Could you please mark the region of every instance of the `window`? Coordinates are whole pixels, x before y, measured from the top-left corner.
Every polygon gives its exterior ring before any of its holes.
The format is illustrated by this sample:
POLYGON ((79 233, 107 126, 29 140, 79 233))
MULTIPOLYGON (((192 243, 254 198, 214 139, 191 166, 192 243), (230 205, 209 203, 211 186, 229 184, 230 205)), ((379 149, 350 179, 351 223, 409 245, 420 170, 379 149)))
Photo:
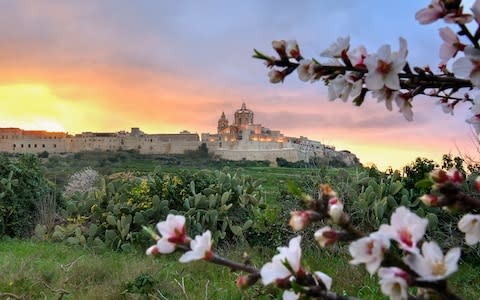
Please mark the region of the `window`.
POLYGON ((34 144, 34 148, 37 148, 37 144, 34 144))
POLYGON ((42 144, 42 148, 45 148, 45 144, 42 144))
POLYGON ((15 149, 16 148, 16 144, 13 144, 13 148, 15 149))
POLYGON ((56 148, 56 144, 53 144, 53 147, 56 148))
POLYGON ((28 148, 31 148, 31 144, 28 144, 28 148))
POLYGON ((21 148, 25 147, 23 146, 25 145, 21 144, 21 148))

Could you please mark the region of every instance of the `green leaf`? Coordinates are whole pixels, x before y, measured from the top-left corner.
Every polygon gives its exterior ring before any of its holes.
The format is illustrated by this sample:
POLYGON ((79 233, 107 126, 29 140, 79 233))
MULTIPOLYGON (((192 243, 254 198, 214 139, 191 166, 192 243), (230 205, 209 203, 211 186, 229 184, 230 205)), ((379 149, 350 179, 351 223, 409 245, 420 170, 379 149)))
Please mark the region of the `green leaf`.
POLYGON ((243 235, 243 231, 241 227, 237 225, 231 225, 230 228, 233 234, 239 236, 243 235))
POLYGON ((434 183, 433 182, 433 181, 428 178, 425 178, 421 180, 416 182, 415 185, 415 186, 417 189, 421 189, 430 190, 434 183))
POLYGON ((390 194, 393 195, 397 194, 403 187, 403 184, 401 182, 397 181, 395 182, 391 185, 390 192, 390 194))
POLYGON ((116 220, 115 216, 111 215, 108 215, 106 219, 107 223, 112 226, 116 226, 117 223, 116 220))

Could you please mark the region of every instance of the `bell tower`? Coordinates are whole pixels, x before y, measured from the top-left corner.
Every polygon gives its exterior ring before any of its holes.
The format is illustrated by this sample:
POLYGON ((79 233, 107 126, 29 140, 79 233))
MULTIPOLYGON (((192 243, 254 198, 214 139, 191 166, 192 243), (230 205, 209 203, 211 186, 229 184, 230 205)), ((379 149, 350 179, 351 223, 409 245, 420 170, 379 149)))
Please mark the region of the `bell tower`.
POLYGON ((227 127, 228 129, 228 120, 227 120, 225 115, 223 111, 222 114, 219 120, 218 119, 217 133, 222 133, 227 127))

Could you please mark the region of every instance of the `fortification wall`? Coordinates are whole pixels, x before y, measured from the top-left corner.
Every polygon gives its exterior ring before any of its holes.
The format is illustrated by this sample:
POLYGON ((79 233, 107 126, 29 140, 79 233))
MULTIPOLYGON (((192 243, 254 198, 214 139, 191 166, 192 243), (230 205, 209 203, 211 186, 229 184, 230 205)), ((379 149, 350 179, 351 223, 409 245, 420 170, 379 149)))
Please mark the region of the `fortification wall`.
POLYGON ((20 138, 8 139, 0 139, 0 152, 21 153, 40 153, 46 151, 50 153, 59 153, 66 152, 65 146, 65 142, 63 138, 59 139, 53 139, 25 137, 20 138))
POLYGON ((288 161, 295 162, 299 160, 298 151, 292 148, 287 149, 281 149, 271 150, 273 149, 265 150, 241 150, 219 149, 215 150, 214 153, 223 159, 230 160, 267 160, 273 162, 275 162, 277 158, 283 158, 288 161))

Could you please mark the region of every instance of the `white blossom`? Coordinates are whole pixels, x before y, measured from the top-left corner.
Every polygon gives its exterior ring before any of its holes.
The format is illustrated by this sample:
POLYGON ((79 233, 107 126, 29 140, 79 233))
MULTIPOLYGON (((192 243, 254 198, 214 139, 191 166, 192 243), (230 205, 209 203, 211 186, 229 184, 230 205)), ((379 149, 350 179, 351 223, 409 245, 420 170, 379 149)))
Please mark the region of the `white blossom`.
POLYGON ((390 45, 384 45, 379 48, 378 52, 368 56, 365 60, 365 65, 367 66, 368 72, 366 75, 365 80, 366 85, 369 90, 379 90, 385 86, 393 90, 400 90, 400 81, 398 75, 402 70, 406 62, 405 57, 407 52, 406 47, 405 40, 401 39, 399 52, 391 53, 390 45))
POLYGON ((304 59, 302 60, 301 60, 298 67, 297 68, 297 72, 300 80, 305 81, 305 82, 311 80, 314 74, 313 73, 313 67, 315 64, 312 60, 308 59, 304 59))
POLYGON ((400 206, 395 210, 391 216, 390 225, 385 224, 381 225, 378 232, 389 238, 398 242, 400 248, 411 253, 418 253, 417 243, 422 239, 426 231, 426 228, 429 220, 421 218, 403 206, 400 206))
POLYGON ((354 78, 351 72, 345 75, 339 74, 337 77, 330 81, 328 88, 328 96, 331 101, 339 98, 346 102, 350 96, 351 97, 354 98, 361 94, 362 87, 362 80, 354 78))
POLYGON ((282 296, 282 300, 295 300, 300 299, 300 295, 292 291, 286 290, 285 290, 282 296))
POLYGON ((185 222, 185 216, 169 214, 167 217, 166 221, 159 222, 157 225, 157 229, 160 233, 161 237, 157 242, 158 251, 163 254, 172 253, 175 249, 175 245, 179 243, 183 243, 186 237, 185 222))
POLYGON ((470 245, 474 245, 480 242, 480 215, 470 214, 471 213, 464 215, 460 221, 459 220, 458 226, 459 230, 465 233, 465 238, 466 244, 470 245))
POLYGON ((443 40, 443 44, 441 45, 439 54, 441 61, 441 63, 446 64, 450 58, 455 57, 458 51, 465 47, 460 42, 458 37, 456 33, 448 27, 444 27, 439 29, 440 36, 443 40))
POLYGON ((291 239, 288 247, 278 247, 279 254, 278 254, 273 257, 271 262, 267 263, 261 268, 260 273, 262 279, 262 283, 266 285, 270 284, 278 280, 286 279, 292 275, 289 270, 284 264, 288 264, 295 273, 299 271, 300 267, 301 253, 301 249, 300 245, 301 239, 301 235, 291 239))
POLYGON ((446 255, 444 256, 441 249, 436 242, 432 241, 433 242, 424 242, 422 245, 422 255, 418 254, 410 254, 403 259, 408 266, 419 275, 419 280, 426 281, 435 281, 444 279, 458 270, 458 259, 459 261, 461 251, 458 247, 450 249, 446 255))
POLYGON ((367 237, 362 238, 355 241, 351 243, 349 247, 349 251, 353 259, 349 262, 355 265, 364 263, 367 270, 371 275, 375 274, 375 273, 380 266, 384 256, 384 253, 388 250, 390 246, 390 240, 378 232, 374 232, 367 237))
POLYGON ((337 58, 341 58, 342 54, 342 52, 347 52, 350 46, 350 37, 346 36, 348 37, 338 37, 336 42, 332 43, 327 49, 320 53, 320 55, 324 57, 337 58))
POLYGON ((476 0, 472 7, 471 8, 472 11, 474 16, 477 23, 480 24, 480 0, 476 0))
POLYGON ((396 103, 399 108, 399 112, 401 112, 407 121, 413 121, 413 112, 412 108, 411 99, 408 95, 409 94, 403 94, 399 93, 395 98, 396 103))
POLYGON ((402 300, 408 298, 408 285, 407 280, 409 275, 403 270, 394 266, 389 268, 380 268, 378 272, 380 279, 381 290, 383 294, 389 296, 393 300, 402 300))
POLYGON ((325 286, 327 290, 330 290, 331 288, 332 282, 332 278, 326 274, 322 272, 318 271, 317 271, 315 272, 314 273, 315 277, 322 282, 325 286))
POLYGON ((424 8, 418 11, 415 16, 416 20, 421 24, 428 24, 432 23, 445 15, 445 8, 441 0, 432 0, 431 4, 429 4, 427 8, 424 8))
POLYGON ((360 46, 352 50, 347 53, 348 57, 352 63, 353 66, 364 66, 365 64, 365 58, 366 58, 368 54, 366 49, 364 46, 360 46))
POLYGON ((385 101, 385 105, 388 110, 392 112, 393 107, 392 106, 392 102, 397 96, 399 92, 395 90, 392 90, 386 87, 383 88, 379 90, 372 91, 372 95, 373 97, 378 99, 378 103, 379 102, 385 101))
POLYGON ((480 134, 480 97, 478 96, 474 98, 474 103, 470 109, 472 116, 466 120, 466 122, 472 125, 477 134, 480 134))
POLYGON ((191 250, 186 252, 180 257, 179 261, 184 263, 196 260, 206 259, 210 258, 212 254, 211 249, 212 245, 211 232, 208 230, 201 235, 196 235, 195 239, 190 242, 190 246, 191 250))
POLYGON ((457 59, 452 66, 452 70, 455 75, 460 77, 469 78, 475 87, 480 87, 480 50, 475 48, 471 46, 467 46, 464 50, 465 56, 457 59))

